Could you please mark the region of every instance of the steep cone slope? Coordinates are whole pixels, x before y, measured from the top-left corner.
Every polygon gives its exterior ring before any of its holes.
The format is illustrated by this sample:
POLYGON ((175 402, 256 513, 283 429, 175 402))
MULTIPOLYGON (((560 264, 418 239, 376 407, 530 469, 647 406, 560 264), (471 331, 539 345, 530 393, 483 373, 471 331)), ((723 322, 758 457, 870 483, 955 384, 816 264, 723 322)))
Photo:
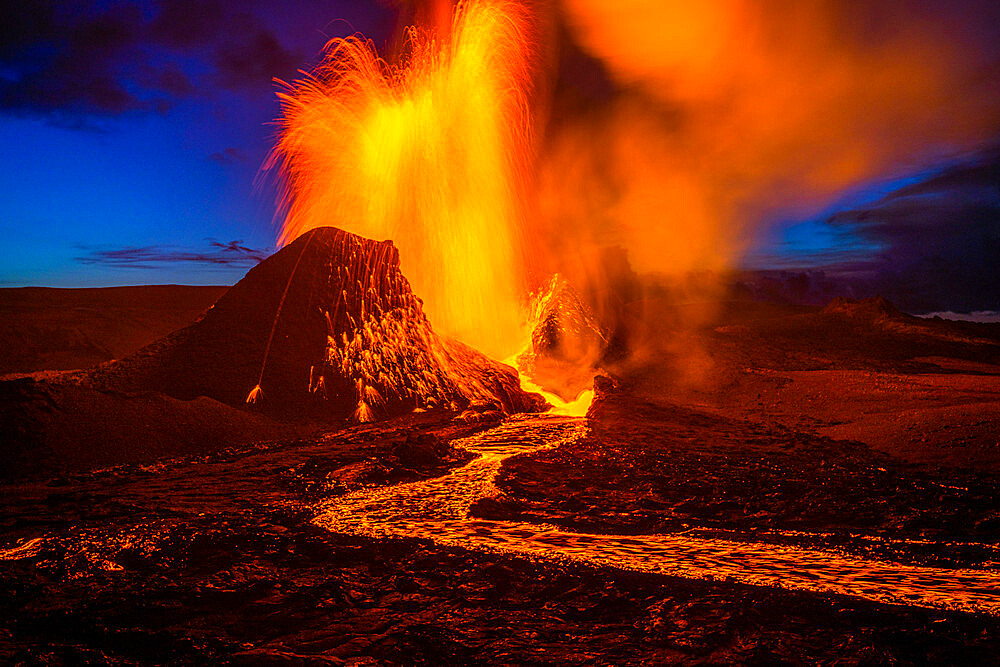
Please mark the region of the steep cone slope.
POLYGON ((248 272, 200 321, 129 357, 96 370, 90 378, 100 386, 125 391, 155 390, 182 399, 205 395, 234 406, 250 403, 268 413, 286 416, 322 416, 367 421, 420 408, 463 407, 473 400, 497 402, 507 413, 540 409, 540 397, 522 392, 515 372, 462 345, 436 336, 400 268, 398 252, 390 241, 376 242, 330 227, 311 230, 248 272))

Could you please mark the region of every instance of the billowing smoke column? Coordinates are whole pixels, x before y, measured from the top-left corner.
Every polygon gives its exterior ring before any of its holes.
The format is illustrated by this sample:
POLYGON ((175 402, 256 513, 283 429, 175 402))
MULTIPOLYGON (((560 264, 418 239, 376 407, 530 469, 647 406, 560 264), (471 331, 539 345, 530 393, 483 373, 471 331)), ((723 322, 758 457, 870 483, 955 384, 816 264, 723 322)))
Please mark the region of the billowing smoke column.
POLYGON ((978 54, 971 11, 915 1, 800 0, 792 3, 768 0, 563 0, 561 16, 576 52, 595 63, 587 70, 564 61, 561 80, 605 78, 605 90, 574 100, 581 86, 565 86, 558 92, 539 164, 538 206, 533 220, 556 252, 558 269, 578 284, 594 274, 593 249, 602 245, 626 248, 631 266, 638 272, 672 274, 730 269, 768 221, 815 215, 845 191, 878 177, 899 176, 969 148, 1000 128, 1000 91, 978 54))
POLYGON ((280 95, 283 103, 282 133, 274 155, 286 175, 288 212, 281 235, 287 243, 309 229, 331 225, 377 240, 391 239, 401 252, 403 268, 436 328, 501 360, 516 352, 524 337, 522 308, 526 276, 523 257, 523 174, 529 165, 527 90, 531 82, 525 10, 501 0, 478 0, 459 6, 450 30, 428 31, 410 27, 400 64, 390 65, 379 57, 372 43, 356 37, 331 41, 321 67, 280 95))

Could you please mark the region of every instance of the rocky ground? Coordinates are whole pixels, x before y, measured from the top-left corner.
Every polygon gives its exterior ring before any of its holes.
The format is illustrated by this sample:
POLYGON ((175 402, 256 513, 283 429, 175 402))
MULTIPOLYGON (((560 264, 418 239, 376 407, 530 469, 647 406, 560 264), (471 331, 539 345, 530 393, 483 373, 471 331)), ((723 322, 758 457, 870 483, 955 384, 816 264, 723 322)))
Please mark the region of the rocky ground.
POLYGON ((230 288, 223 286, 207 286, 162 285, 148 286, 78 289, 61 289, 36 287, 0 289, 0 374, 25 373, 42 369, 51 370, 77 369, 123 357, 196 320, 230 288))
MULTIPOLYGON (((467 458, 446 443, 482 427, 461 426, 439 416, 420 415, 377 426, 358 427, 312 440, 270 443, 253 449, 142 466, 125 466, 5 489, 0 521, 11 543, 44 535, 44 542, 27 545, 20 559, 0 563, 0 656, 5 662, 56 663, 88 661, 114 664, 223 661, 242 664, 511 663, 585 664, 671 662, 700 663, 739 662, 759 663, 990 662, 1000 647, 1000 626, 995 619, 959 613, 872 604, 844 597, 811 595, 731 584, 684 580, 442 548, 420 540, 376 541, 333 535, 310 524, 317 501, 369 484, 386 484, 438 475, 467 458)), ((624 510, 648 517, 660 496, 638 479, 630 479, 622 496, 605 494, 606 475, 569 479, 544 458, 536 468, 551 477, 554 489, 576 505, 577 528, 674 529, 668 521, 616 520, 624 510)), ((718 469, 718 460, 678 448, 678 464, 659 475, 688 500, 684 518, 703 526, 726 525, 737 497, 707 503, 692 478, 733 488, 743 484, 738 465, 718 469)), ((614 426, 609 407, 597 407, 591 451, 620 452, 600 425, 614 426)), ((631 418, 649 427, 658 416, 639 411, 631 418)), ((858 461, 856 452, 830 464, 833 469, 858 461)), ((549 499, 548 521, 565 506, 549 499)), ((506 472, 506 488, 524 460, 506 472)), ((789 477, 802 474, 796 466, 786 467, 789 477)), ((578 461, 589 474, 586 451, 578 461)), ((557 450, 546 455, 567 458, 570 453, 557 450)), ((629 469, 634 458, 608 473, 629 469)), ((835 519, 811 519, 826 527, 835 519)))
MULTIPOLYGON (((439 546, 415 539, 376 540, 332 534, 310 523, 324 501, 356 489, 439 476, 470 458, 449 443, 497 423, 499 412, 483 411, 475 418, 433 411, 351 428, 258 426, 241 417, 239 442, 182 448, 182 457, 159 450, 82 453, 74 465, 22 466, 0 489, 0 663, 111 663, 370 664, 393 663, 631 664, 680 663, 988 664, 1000 654, 1000 620, 986 615, 872 603, 850 597, 673 578, 439 546)), ((712 325, 662 334, 663 347, 607 365, 614 380, 602 380, 583 440, 506 461, 498 479, 499 494, 474 506, 475 516, 543 522, 596 534, 667 532, 831 549, 875 559, 941 567, 996 568, 1000 560, 999 457, 1000 337, 994 328, 917 322, 876 303, 835 304, 826 310, 744 305, 713 317, 712 325)), ((76 399, 68 394, 40 395, 33 417, 44 421, 48 403, 76 399)), ((179 401, 185 408, 224 426, 226 412, 200 410, 198 401, 179 401)), ((129 395, 122 405, 143 404, 143 395, 129 395)), ((30 383, 7 388, 35 391, 30 383)))

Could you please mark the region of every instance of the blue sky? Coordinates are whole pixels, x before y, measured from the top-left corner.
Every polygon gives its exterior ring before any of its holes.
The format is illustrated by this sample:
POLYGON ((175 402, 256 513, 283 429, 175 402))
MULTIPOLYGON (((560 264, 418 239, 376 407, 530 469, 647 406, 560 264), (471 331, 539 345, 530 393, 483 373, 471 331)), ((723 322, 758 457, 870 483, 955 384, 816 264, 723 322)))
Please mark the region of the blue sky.
MULTIPOLYGON (((169 269, 142 270, 80 265, 78 258, 92 250, 110 247, 168 245, 202 247, 207 239, 240 240, 253 247, 273 246, 273 194, 266 188, 254 188, 254 180, 267 148, 265 141, 247 142, 247 136, 262 135, 237 126, 248 123, 246 116, 229 118, 206 109, 195 108, 167 116, 151 115, 110 121, 100 130, 67 129, 37 118, 8 118, 0 121, 0 141, 6 147, 0 158, 0 187, 6 194, 0 204, 0 233, 5 239, 4 282, 28 282, 62 286, 116 284, 169 280, 169 269), (178 122, 179 115, 189 115, 191 122, 178 122)), ((236 267, 219 268, 187 266, 183 276, 185 282, 229 283, 242 272, 236 267)), ((258 124, 267 120, 266 110, 260 110, 258 124)))
POLYGON ((0 50, 0 223, 0 285, 93 286, 149 283, 232 284, 244 274, 253 260, 221 254, 219 262, 169 261, 173 257, 212 252, 212 242, 238 242, 257 251, 275 248, 275 182, 260 172, 269 150, 279 109, 273 77, 292 81, 298 70, 314 64, 328 38, 361 32, 383 41, 392 36, 396 14, 372 2, 241 2, 180 2, 14 3, 0 7, 0 21, 10 29, 0 50), (92 260, 108 250, 134 248, 158 251, 160 261, 106 263, 92 260))

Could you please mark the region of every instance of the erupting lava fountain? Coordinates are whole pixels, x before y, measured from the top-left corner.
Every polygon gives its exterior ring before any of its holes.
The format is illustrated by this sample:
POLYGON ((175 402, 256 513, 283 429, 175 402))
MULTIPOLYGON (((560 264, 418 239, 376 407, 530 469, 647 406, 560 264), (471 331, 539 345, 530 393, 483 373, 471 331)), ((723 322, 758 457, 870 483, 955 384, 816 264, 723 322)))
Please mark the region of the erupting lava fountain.
POLYGON ((531 84, 529 39, 524 8, 501 0, 478 0, 458 5, 452 25, 438 31, 409 27, 403 53, 394 65, 379 57, 372 42, 357 36, 330 41, 322 65, 280 94, 283 107, 280 136, 269 166, 279 166, 285 178, 285 217, 281 237, 283 244, 316 227, 333 226, 376 240, 391 240, 400 250, 403 273, 409 278, 435 328, 499 359, 507 359, 522 349, 529 335, 525 314, 528 288, 523 225, 524 180, 529 160, 531 130, 527 94, 531 84))

